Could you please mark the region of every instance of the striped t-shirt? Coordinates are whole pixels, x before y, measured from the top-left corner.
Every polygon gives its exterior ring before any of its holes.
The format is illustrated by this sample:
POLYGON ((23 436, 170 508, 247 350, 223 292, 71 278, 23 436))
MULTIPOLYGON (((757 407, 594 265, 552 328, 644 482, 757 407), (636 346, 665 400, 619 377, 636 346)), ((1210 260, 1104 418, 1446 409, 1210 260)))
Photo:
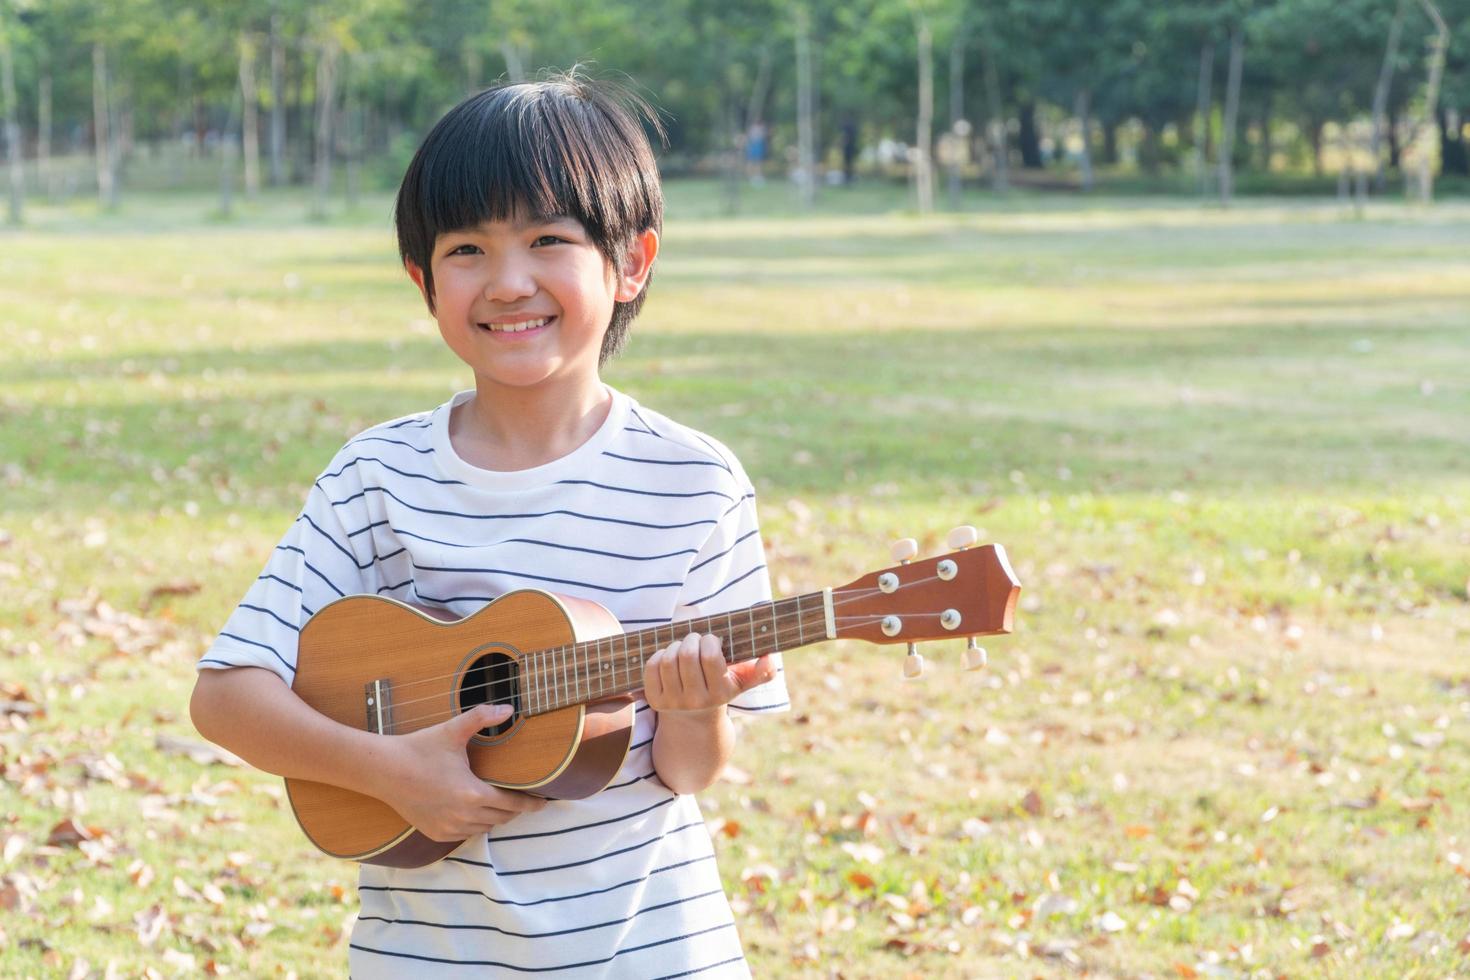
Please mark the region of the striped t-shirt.
MULTIPOLYGON (((300 628, 318 608, 346 594, 379 594, 468 616, 499 595, 520 588, 538 588, 597 601, 611 610, 627 630, 739 609, 771 598, 750 480, 728 448, 613 391, 609 415, 594 435, 571 454, 534 469, 509 472, 480 470, 457 456, 447 435, 450 410, 474 395, 464 391, 433 411, 378 425, 351 439, 313 485, 303 511, 199 664, 201 668, 265 667, 291 682, 300 628)), ((749 976, 711 843, 695 798, 671 793, 654 774, 650 749, 657 717, 640 698, 630 754, 609 788, 585 800, 557 801, 465 843, 445 859, 420 870, 361 866, 361 911, 350 942, 350 969, 355 980, 421 974, 443 977, 551 975, 580 977, 749 976)), ((730 706, 735 715, 769 714, 789 708, 783 673, 740 696, 730 706)))

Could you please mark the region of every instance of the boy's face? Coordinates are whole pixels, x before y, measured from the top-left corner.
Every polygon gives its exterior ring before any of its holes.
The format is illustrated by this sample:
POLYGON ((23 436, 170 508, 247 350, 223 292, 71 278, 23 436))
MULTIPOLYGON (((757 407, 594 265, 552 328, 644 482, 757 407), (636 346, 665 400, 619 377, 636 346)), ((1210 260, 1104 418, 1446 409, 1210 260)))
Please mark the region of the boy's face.
MULTIPOLYGON (((657 233, 647 230, 633 242, 621 273, 614 270, 576 219, 563 216, 528 215, 509 221, 486 222, 478 227, 439 235, 432 256, 436 319, 446 344, 475 371, 477 383, 522 388, 541 386, 563 393, 562 383, 595 385, 601 346, 615 303, 634 299, 644 285, 658 249, 657 233)), ((409 274, 424 291, 423 273, 409 262, 409 274)))

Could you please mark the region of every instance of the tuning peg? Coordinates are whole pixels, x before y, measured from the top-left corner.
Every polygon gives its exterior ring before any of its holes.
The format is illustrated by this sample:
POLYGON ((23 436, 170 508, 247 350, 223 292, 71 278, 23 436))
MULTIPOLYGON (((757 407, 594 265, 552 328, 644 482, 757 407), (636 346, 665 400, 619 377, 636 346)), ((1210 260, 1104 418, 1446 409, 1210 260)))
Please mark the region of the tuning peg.
POLYGON ((905 680, 913 680, 921 677, 924 671, 924 659, 917 651, 917 644, 909 643, 908 648, 908 653, 905 659, 903 672, 905 680))
POLYGON ((972 525, 960 525, 950 531, 947 538, 948 546, 953 550, 963 550, 977 543, 979 539, 979 531, 972 525))
POLYGON ((963 668, 968 671, 980 670, 987 666, 988 658, 986 651, 977 644, 976 640, 973 636, 969 638, 963 657, 963 668))
POLYGON ((897 539, 891 546, 890 552, 894 561, 906 564, 911 559, 918 553, 918 544, 916 540, 911 538, 897 539))

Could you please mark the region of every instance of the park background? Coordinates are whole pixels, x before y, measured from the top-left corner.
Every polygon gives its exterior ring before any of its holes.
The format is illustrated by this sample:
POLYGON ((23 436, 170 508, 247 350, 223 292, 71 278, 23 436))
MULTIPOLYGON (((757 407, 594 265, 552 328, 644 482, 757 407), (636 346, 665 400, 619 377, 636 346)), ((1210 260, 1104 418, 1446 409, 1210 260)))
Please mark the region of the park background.
POLYGON ((900 684, 902 648, 836 642, 790 655, 793 713, 746 727, 735 768, 703 800, 752 964, 758 976, 1462 976, 1470 974, 1470 666, 1470 125, 1470 3, 1459 0, 697 2, 0 0, 0 80, 8 225, 0 237, 0 973, 12 976, 340 975, 355 902, 353 866, 316 855, 296 830, 279 784, 200 742, 186 716, 194 662, 297 511, 314 475, 346 437, 377 421, 434 405, 469 383, 396 263, 390 197, 416 143, 439 113, 479 86, 580 63, 639 91, 661 110, 668 222, 652 297, 609 381, 730 444, 753 475, 778 595, 819 589, 887 564, 887 542, 911 534, 932 554, 962 521, 1008 547, 1024 588, 1015 634, 989 641, 990 667, 963 673, 958 643, 928 645, 926 680, 900 684))

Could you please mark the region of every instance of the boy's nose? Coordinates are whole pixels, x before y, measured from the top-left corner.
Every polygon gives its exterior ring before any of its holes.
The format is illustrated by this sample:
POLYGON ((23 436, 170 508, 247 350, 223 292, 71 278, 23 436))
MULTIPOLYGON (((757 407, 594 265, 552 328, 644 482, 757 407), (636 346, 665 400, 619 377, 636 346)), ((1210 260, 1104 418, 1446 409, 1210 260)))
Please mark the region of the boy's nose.
POLYGON ((514 302, 528 297, 536 293, 536 286, 533 278, 527 269, 514 263, 502 263, 492 271, 484 287, 484 296, 488 301, 500 303, 514 302))

